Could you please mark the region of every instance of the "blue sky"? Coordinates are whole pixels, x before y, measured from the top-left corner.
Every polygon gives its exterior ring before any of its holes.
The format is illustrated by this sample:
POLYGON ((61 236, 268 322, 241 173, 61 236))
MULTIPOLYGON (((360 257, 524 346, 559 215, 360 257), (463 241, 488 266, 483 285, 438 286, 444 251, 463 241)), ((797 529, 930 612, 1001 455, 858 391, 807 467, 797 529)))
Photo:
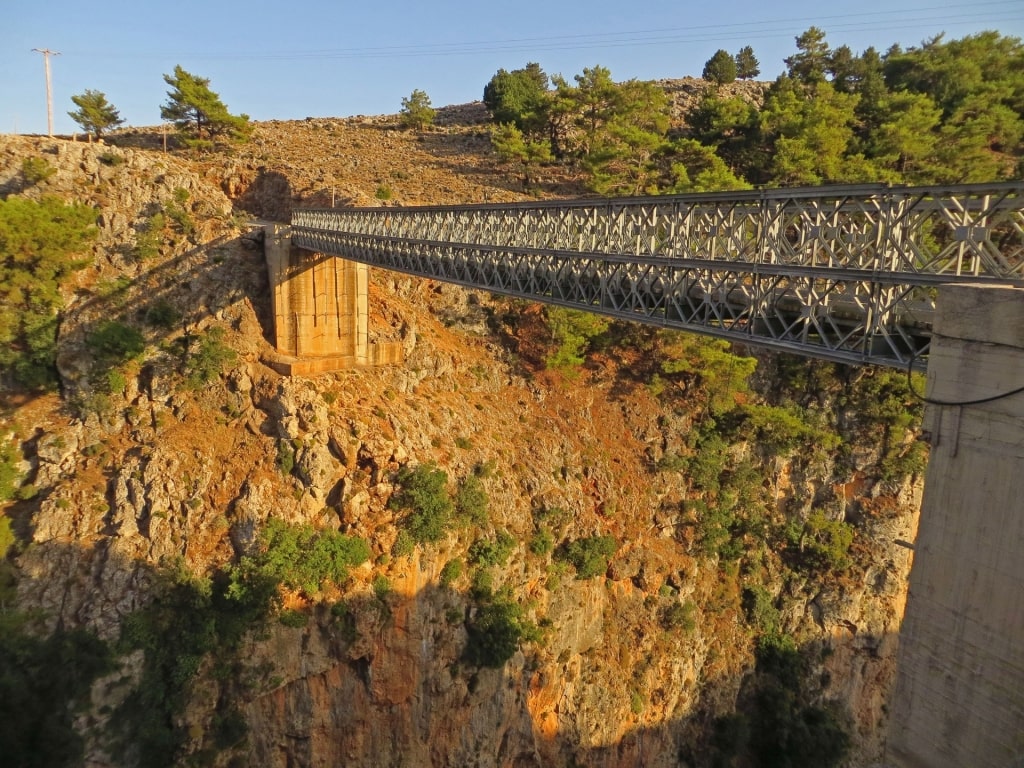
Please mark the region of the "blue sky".
POLYGON ((615 80, 699 76, 705 63, 719 47, 733 53, 748 44, 761 63, 762 79, 772 79, 784 69, 783 59, 795 53, 795 37, 812 25, 823 29, 832 48, 845 44, 858 53, 871 45, 883 52, 894 42, 909 48, 944 31, 948 40, 989 29, 1024 38, 1024 4, 1019 0, 982 0, 969 6, 961 0, 863 0, 859 4, 798 1, 733 0, 695 3, 684 0, 524 0, 504 4, 487 0, 374 0, 348 1, 182 0, 173 3, 118 0, 97 2, 5 0, 0 27, 0 133, 46 133, 44 58, 32 48, 49 49, 62 54, 51 58, 55 133, 77 130, 67 112, 74 108, 70 97, 87 89, 102 91, 130 125, 156 125, 168 88, 161 77, 178 66, 207 79, 233 113, 246 113, 257 120, 395 113, 414 88, 426 91, 435 107, 480 99, 484 85, 499 68, 514 69, 536 60, 549 73, 570 77, 597 63, 610 69, 615 80))

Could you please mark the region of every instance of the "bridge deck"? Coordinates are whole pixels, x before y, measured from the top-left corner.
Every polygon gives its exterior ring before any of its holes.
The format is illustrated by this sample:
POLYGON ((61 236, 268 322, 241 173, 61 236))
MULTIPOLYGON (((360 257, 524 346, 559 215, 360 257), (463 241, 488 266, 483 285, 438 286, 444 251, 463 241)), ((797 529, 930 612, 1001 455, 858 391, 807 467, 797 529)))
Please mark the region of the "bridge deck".
POLYGON ((870 185, 497 205, 297 210, 292 217, 292 243, 303 248, 390 269, 476 288, 843 362, 923 367, 929 344, 937 285, 952 282, 1000 283, 1024 286, 1024 181, 998 184, 919 188, 870 185))

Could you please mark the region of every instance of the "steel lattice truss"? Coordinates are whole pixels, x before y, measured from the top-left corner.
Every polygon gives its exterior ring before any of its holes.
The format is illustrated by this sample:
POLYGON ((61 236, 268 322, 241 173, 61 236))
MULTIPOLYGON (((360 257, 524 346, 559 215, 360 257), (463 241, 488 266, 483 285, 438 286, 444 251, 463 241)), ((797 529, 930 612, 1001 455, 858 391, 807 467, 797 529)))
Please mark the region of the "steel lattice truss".
POLYGON ((306 210, 292 213, 292 241, 296 246, 389 269, 491 291, 843 362, 924 367, 938 285, 950 282, 996 282, 1024 285, 1024 182, 939 188, 905 188, 871 185, 483 206, 306 210))

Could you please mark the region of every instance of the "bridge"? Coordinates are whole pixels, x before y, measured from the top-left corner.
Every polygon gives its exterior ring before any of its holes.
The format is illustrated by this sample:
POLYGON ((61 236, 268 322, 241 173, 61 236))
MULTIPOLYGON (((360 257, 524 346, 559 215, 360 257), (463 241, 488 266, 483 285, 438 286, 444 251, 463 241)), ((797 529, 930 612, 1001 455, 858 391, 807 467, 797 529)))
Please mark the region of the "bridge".
POLYGON ((1024 183, 917 188, 866 185, 498 205, 297 210, 292 217, 291 243, 309 251, 469 287, 846 363, 925 368, 939 285, 952 282, 1024 284, 1024 183))
POLYGON ((931 450, 890 711, 888 758, 899 768, 1003 768, 1024 765, 1024 514, 1024 212, 1024 182, 932 188, 853 186, 509 205, 295 211, 291 227, 267 230, 266 252, 274 299, 277 368, 289 374, 401 361, 400 346, 367 342, 367 265, 372 265, 480 289, 846 363, 928 369, 925 427, 931 450))

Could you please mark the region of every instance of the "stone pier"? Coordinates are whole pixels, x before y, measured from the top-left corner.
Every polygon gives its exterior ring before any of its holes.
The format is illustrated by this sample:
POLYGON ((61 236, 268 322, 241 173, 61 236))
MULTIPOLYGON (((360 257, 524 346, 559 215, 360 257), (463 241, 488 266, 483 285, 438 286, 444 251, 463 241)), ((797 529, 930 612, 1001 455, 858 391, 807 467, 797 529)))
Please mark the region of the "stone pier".
POLYGON ((928 368, 927 397, 950 404, 928 404, 925 421, 931 448, 906 610, 900 637, 897 678, 887 742, 889 763, 900 768, 1021 768, 1024 764, 1024 393, 999 397, 1024 386, 1024 288, 958 285, 941 287, 928 368))
POLYGON ((402 362, 402 349, 399 343, 368 344, 368 267, 364 264, 292 247, 288 226, 270 225, 264 228, 264 245, 274 312, 275 358, 268 361, 274 368, 287 375, 310 375, 356 367, 402 362))

